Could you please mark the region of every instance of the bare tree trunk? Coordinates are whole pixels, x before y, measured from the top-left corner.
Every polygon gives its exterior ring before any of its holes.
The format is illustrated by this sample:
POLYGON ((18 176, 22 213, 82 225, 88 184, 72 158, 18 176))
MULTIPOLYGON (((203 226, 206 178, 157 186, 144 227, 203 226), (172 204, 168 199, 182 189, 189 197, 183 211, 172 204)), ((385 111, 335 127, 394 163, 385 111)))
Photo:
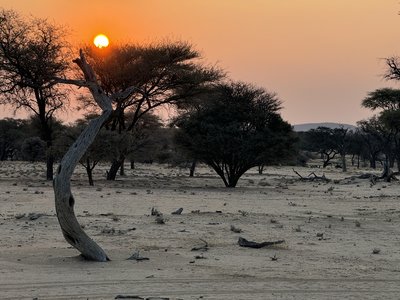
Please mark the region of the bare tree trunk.
POLYGON ((370 160, 370 168, 375 169, 376 169, 376 161, 375 157, 371 157, 370 160))
POLYGON ((130 163, 130 167, 131 169, 135 169, 135 163, 134 159, 131 159, 130 163))
POLYGON ((190 172, 189 177, 193 177, 194 175, 195 170, 196 168, 197 162, 196 158, 195 160, 193 160, 190 168, 190 172))
POLYGON ((342 170, 343 172, 347 172, 346 156, 343 154, 341 155, 342 165, 342 170))
POLYGON ((119 171, 120 169, 120 176, 125 176, 125 172, 124 165, 125 159, 123 159, 121 163, 120 167, 119 171))
POLYGON ((89 184, 90 186, 94 186, 93 176, 93 172, 92 172, 93 170, 91 166, 90 159, 91 158, 87 157, 86 162, 86 166, 85 166, 88 177, 89 184))
POLYGON ((121 160, 119 159, 114 159, 112 162, 112 164, 109 171, 107 173, 107 180, 115 180, 119 169, 120 169, 121 165, 121 160))
POLYGON ((53 154, 48 154, 46 158, 46 179, 49 180, 53 180, 53 172, 54 158, 53 154))
POLYGON ((263 165, 259 165, 258 168, 258 174, 261 175, 263 174, 263 171, 265 166, 263 165))
POLYGON ((354 166, 355 164, 355 158, 356 154, 353 153, 351 159, 351 165, 354 166))
MULTIPOLYGON (((90 121, 88 125, 64 156, 57 170, 56 176, 54 179, 53 184, 55 195, 55 204, 57 216, 63 235, 68 243, 81 252, 82 256, 88 259, 102 262, 110 260, 102 248, 95 243, 83 230, 78 222, 74 213, 74 205, 75 201, 71 192, 70 181, 73 172, 77 164, 88 148, 93 142, 96 136, 106 120, 108 119, 112 112, 111 99, 107 97, 97 83, 95 75, 92 69, 87 63, 82 51, 80 51, 80 58, 73 60, 80 68, 85 76, 85 81, 79 81, 79 85, 88 87, 96 102, 101 108, 103 112, 99 117, 90 121)), ((70 81, 74 83, 78 85, 78 81, 70 81)))

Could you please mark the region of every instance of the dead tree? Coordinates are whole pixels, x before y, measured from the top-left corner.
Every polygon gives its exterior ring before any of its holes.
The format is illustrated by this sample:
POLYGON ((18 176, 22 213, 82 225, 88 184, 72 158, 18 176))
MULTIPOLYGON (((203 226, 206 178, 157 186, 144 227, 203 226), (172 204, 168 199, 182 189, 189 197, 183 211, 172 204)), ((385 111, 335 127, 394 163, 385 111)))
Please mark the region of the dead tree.
MULTIPOLYGON (((72 84, 88 88, 96 102, 102 110, 102 114, 98 117, 90 121, 86 127, 64 156, 58 168, 53 182, 53 186, 55 194, 55 204, 57 216, 63 235, 68 243, 81 252, 82 256, 88 259, 102 262, 110 260, 102 248, 89 237, 83 230, 77 220, 74 211, 74 205, 75 201, 71 192, 70 181, 74 169, 85 152, 92 143, 102 126, 109 118, 112 112, 112 104, 111 106, 112 97, 118 95, 107 96, 97 82, 95 74, 90 65, 88 64, 82 51, 80 51, 80 57, 73 61, 78 65, 84 76, 84 80, 78 80, 56 79, 61 83, 72 84)), ((128 88, 125 93, 131 92, 132 88, 128 88)))
POLYGON ((299 176, 301 181, 321 181, 330 182, 330 179, 326 178, 325 174, 321 175, 323 176, 318 176, 313 172, 312 172, 307 176, 309 177, 304 177, 300 174, 294 169, 292 169, 294 173, 298 176, 299 176))

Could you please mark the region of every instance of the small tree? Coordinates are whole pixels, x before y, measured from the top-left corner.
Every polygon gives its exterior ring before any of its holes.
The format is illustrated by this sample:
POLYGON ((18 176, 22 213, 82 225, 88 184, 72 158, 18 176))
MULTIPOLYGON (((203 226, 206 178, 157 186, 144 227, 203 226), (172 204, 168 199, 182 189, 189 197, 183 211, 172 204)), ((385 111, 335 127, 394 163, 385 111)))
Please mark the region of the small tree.
POLYGON ((321 126, 315 129, 311 129, 304 134, 304 146, 306 150, 313 151, 320 153, 323 160, 323 168, 327 167, 331 162, 331 160, 335 158, 338 153, 336 145, 335 137, 333 129, 326 127, 321 126))
POLYGON ((358 125, 360 129, 361 135, 365 143, 366 149, 367 150, 370 162, 370 167, 374 169, 376 168, 376 162, 378 159, 379 155, 383 153, 385 157, 386 164, 390 164, 390 163, 394 158, 392 146, 393 144, 393 134, 387 127, 380 119, 380 118, 376 115, 367 120, 358 121, 358 125))
POLYGON ((349 130, 342 127, 338 128, 334 128, 333 131, 333 140, 335 147, 337 151, 340 155, 341 157, 342 167, 342 171, 345 172, 347 171, 346 154, 347 154, 350 143, 349 134, 349 130))
POLYGON ((277 162, 285 156, 293 147, 295 140, 290 124, 282 120, 278 112, 281 108, 281 104, 275 94, 249 84, 237 82, 232 82, 225 84, 221 84, 208 91, 210 99, 208 103, 179 117, 175 124, 179 127, 176 137, 176 142, 190 153, 192 157, 212 167, 221 178, 226 187, 235 187, 241 176, 251 168, 267 162, 277 162))
POLYGON ((15 158, 16 154, 20 147, 22 142, 26 136, 26 130, 27 124, 26 120, 22 120, 7 118, 0 120, 0 161, 2 161, 15 158))
POLYGON ((357 168, 360 168, 360 159, 365 157, 367 153, 366 148, 365 150, 366 146, 361 132, 358 128, 355 132, 351 131, 348 135, 348 153, 353 156, 351 158, 351 163, 353 167, 355 164, 355 159, 357 156, 357 168))
MULTIPOLYGON (((24 109, 38 117, 41 127, 40 137, 46 144, 48 150, 52 147, 52 130, 50 124, 54 113, 65 105, 67 99, 65 91, 57 88, 54 78, 62 76, 68 67, 66 58, 65 43, 63 39, 64 30, 41 19, 33 19, 23 20, 16 12, 8 10, 0 10, 0 104, 7 104, 12 106, 16 109, 24 109)), ((47 171, 46 176, 48 180, 53 180, 53 168, 54 158, 51 151, 47 152, 47 171)))
POLYGON ((400 171, 400 109, 396 110, 391 110, 383 111, 380 116, 380 120, 390 131, 392 133, 393 139, 394 157, 397 162, 397 166, 399 171, 400 171))
POLYGON ((21 146, 21 155, 22 159, 32 162, 41 161, 45 158, 46 149, 46 145, 45 142, 38 137, 30 137, 26 139, 25 139, 21 146))

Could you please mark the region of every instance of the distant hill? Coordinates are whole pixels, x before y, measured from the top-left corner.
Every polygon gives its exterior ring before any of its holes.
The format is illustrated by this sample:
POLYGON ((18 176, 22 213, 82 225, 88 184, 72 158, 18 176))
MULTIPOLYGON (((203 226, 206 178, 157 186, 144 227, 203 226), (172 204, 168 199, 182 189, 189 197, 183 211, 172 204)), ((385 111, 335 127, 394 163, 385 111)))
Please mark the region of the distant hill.
POLYGON ((329 122, 325 122, 323 123, 308 123, 293 125, 294 131, 299 132, 303 131, 307 131, 311 129, 315 129, 319 127, 337 128, 341 128, 342 127, 346 129, 356 129, 356 126, 348 124, 333 123, 329 122))

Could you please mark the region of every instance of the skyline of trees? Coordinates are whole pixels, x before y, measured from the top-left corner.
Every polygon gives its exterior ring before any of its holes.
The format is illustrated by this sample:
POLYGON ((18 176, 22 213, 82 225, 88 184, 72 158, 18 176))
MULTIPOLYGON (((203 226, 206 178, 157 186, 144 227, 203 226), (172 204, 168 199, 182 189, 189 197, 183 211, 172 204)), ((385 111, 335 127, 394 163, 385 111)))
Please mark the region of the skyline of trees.
MULTIPOLYGON (((104 49, 98 49, 93 46, 85 46, 84 50, 89 63, 93 68, 101 87, 106 95, 113 95, 112 101, 113 109, 112 117, 106 122, 106 128, 126 134, 121 140, 125 140, 143 115, 161 106, 174 104, 177 109, 176 116, 190 109, 198 109, 205 97, 207 88, 216 84, 229 81, 224 71, 218 68, 200 65, 201 54, 186 42, 164 43, 149 45, 118 45, 104 49)), ((6 83, 1 90, 3 103, 11 103, 16 109, 25 108, 37 117, 37 136, 46 143, 47 178, 52 177, 52 165, 57 157, 53 145, 59 122, 53 116, 68 103, 68 94, 64 88, 57 88, 57 83, 69 83, 65 80, 67 70, 72 70, 64 39, 65 30, 47 21, 31 17, 26 18, 13 11, 2 10, 0 32, 3 37, 3 44, 0 43, 1 57, 1 80, 6 83)), ((400 155, 394 150, 399 148, 400 140, 398 136, 399 127, 396 122, 400 91, 389 88, 380 88, 368 94, 362 102, 363 106, 374 111, 379 111, 378 116, 359 122, 360 138, 369 150, 370 165, 376 168, 376 161, 382 152, 391 168, 400 155)), ((119 170, 123 175, 123 161, 131 156, 129 147, 121 147, 121 151, 115 152, 109 172, 109 179, 115 179, 119 170)), ((325 167, 336 154, 341 156, 343 170, 346 170, 346 148, 357 148, 354 143, 351 147, 343 137, 341 146, 331 147, 323 154, 325 167)), ((387 58, 388 71, 386 75, 387 79, 399 80, 398 57, 387 58)), ((25 153, 28 149, 41 149, 41 143, 34 137, 24 144, 25 153)), ((86 109, 93 108, 93 100, 81 93, 81 108, 86 109)), ((346 135, 347 130, 338 129, 333 133, 346 135)), ((12 157, 10 150, 4 150, 2 156, 12 157)), ((91 164, 88 160, 85 165, 95 167, 95 161, 91 164)), ((37 155, 34 159, 43 159, 43 155, 37 155)), ((322 145, 330 142, 327 136, 322 145)), ((313 149, 319 153, 323 150, 313 149)), ((5 144, 1 149, 7 149, 5 144)), ((262 163, 258 168, 263 169, 262 163)), ((195 166, 195 159, 191 166, 195 166)), ((20 153, 19 159, 24 156, 20 153)), ((90 109, 88 113, 94 112, 90 109)))

